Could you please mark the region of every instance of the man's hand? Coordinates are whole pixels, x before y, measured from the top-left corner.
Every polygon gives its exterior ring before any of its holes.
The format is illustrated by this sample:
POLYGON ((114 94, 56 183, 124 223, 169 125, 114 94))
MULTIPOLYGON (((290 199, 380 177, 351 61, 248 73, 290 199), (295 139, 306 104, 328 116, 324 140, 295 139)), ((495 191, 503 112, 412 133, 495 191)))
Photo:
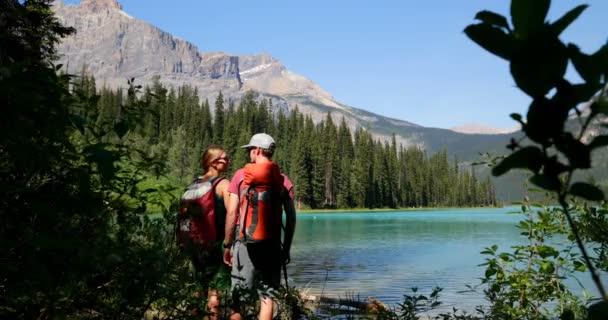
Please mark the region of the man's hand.
POLYGON ((231 249, 229 248, 225 248, 223 258, 224 263, 229 266, 232 266, 232 258, 231 249))

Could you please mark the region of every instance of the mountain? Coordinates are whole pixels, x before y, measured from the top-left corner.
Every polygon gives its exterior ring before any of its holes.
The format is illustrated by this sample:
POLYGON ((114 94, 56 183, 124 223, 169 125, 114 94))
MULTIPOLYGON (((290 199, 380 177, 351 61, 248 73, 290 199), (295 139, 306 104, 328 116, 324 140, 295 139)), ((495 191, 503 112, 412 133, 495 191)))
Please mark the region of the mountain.
MULTIPOLYGON (((343 117, 352 130, 361 126, 372 132, 376 138, 387 141, 395 133, 398 142, 406 146, 421 146, 431 153, 446 148, 449 154, 465 166, 479 159, 480 154, 488 152, 494 155, 507 154, 505 146, 513 134, 520 137, 521 133, 507 134, 503 133, 481 134, 479 130, 467 134, 445 129, 424 127, 407 121, 386 117, 341 103, 311 80, 288 70, 278 59, 267 53, 252 55, 238 55, 221 52, 207 52, 152 25, 129 15, 123 11, 117 0, 82 0, 79 5, 67 5, 58 0, 52 8, 61 22, 78 30, 75 34, 63 40, 58 49, 61 57, 58 63, 63 64, 69 73, 78 74, 83 70, 94 76, 98 86, 125 87, 128 78, 135 78, 137 84, 148 84, 158 76, 163 84, 176 87, 187 84, 197 88, 199 96, 213 104, 220 90, 226 99, 238 100, 249 90, 256 90, 261 98, 271 99, 273 107, 292 111, 296 106, 301 113, 311 115, 314 121, 325 120, 329 111, 337 124, 343 117)), ((498 198, 506 201, 523 199, 522 176, 511 176, 494 179, 498 198)), ((489 171, 480 167, 476 170, 481 178, 489 171)))
MULTIPOLYGON (((163 84, 176 87, 187 84, 197 88, 199 96, 213 104, 220 90, 226 99, 238 100, 250 89, 259 93, 259 97, 270 99, 274 107, 292 110, 297 107, 300 112, 312 116, 314 121, 324 120, 330 111, 335 123, 344 118, 351 129, 362 127, 370 131, 379 139, 386 140, 395 134, 398 142, 406 146, 415 145, 423 147, 430 153, 446 148, 449 154, 463 165, 478 161, 482 152, 497 155, 507 154, 506 145, 512 136, 521 137, 522 133, 514 130, 509 132, 476 124, 469 124, 457 127, 451 130, 425 127, 411 122, 386 117, 341 103, 311 80, 287 69, 278 59, 267 53, 252 55, 239 55, 222 52, 207 52, 148 23, 131 16, 123 10, 117 0, 82 0, 79 5, 67 5, 60 1, 54 2, 53 9, 60 21, 65 25, 74 27, 78 32, 62 41, 58 48, 61 57, 59 61, 69 73, 78 74, 83 70, 94 76, 99 86, 126 87, 127 79, 135 78, 137 84, 148 84, 158 77, 163 84)), ((498 198, 504 200, 521 200, 524 193, 522 174, 510 174, 499 178, 494 178, 498 198)), ((605 150, 594 155, 594 163, 599 164, 599 171, 592 173, 602 181, 608 181, 608 172, 604 163, 608 156, 605 150)), ((489 170, 477 166, 479 176, 486 176, 489 170)), ((576 132, 576 121, 572 120, 571 126, 576 132)))
POLYGON ((131 16, 123 11, 117 0, 82 0, 79 5, 67 5, 59 1, 54 4, 54 12, 64 24, 75 28, 77 33, 63 40, 58 50, 62 56, 59 62, 65 65, 69 72, 77 74, 83 70, 95 76, 98 84, 113 87, 126 86, 126 79, 133 78, 140 84, 147 84, 159 76, 162 83, 173 86, 188 84, 197 88, 200 97, 213 103, 221 89, 226 99, 240 99, 247 90, 255 90, 264 98, 270 99, 275 107, 290 110, 297 106, 300 112, 311 115, 314 121, 322 121, 329 111, 337 123, 343 116, 351 129, 363 127, 371 131, 378 139, 387 140, 395 133, 399 142, 406 146, 418 145, 432 152, 445 147, 451 153, 464 160, 476 158, 478 153, 486 151, 488 146, 504 146, 508 140, 508 135, 464 134, 444 129, 428 128, 406 121, 386 117, 340 103, 313 81, 290 71, 278 60, 269 54, 237 55, 221 52, 204 52, 189 42, 177 38, 154 26, 131 16))

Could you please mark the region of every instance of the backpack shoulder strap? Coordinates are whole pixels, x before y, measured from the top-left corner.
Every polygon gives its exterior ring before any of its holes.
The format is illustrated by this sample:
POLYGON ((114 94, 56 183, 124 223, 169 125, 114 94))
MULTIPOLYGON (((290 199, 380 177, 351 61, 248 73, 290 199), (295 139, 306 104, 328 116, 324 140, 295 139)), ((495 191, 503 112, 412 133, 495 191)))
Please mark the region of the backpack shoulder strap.
POLYGON ((219 183, 220 182, 225 179, 227 178, 224 177, 218 177, 214 179, 212 183, 212 188, 215 189, 215 188, 219 183))

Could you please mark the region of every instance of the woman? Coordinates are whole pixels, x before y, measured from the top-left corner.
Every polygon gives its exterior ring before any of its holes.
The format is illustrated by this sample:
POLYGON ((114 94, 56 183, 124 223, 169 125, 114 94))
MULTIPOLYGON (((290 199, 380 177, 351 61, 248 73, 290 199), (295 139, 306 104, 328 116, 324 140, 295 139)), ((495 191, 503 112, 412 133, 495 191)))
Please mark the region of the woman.
MULTIPOLYGON (((228 201, 227 189, 230 182, 221 175, 226 172, 230 161, 222 147, 211 145, 202 153, 201 164, 203 175, 199 176, 187 189, 186 193, 182 197, 182 202, 191 190, 200 197, 200 190, 206 188, 210 192, 214 192, 214 200, 202 205, 214 206, 210 208, 202 208, 204 213, 213 209, 215 213, 215 241, 211 241, 210 246, 204 245, 193 245, 188 252, 196 272, 199 283, 203 290, 207 290, 207 305, 211 314, 208 319, 218 319, 220 301, 219 298, 220 292, 229 290, 231 285, 230 268, 223 263, 223 242, 225 230, 226 209, 228 201)), ((201 294, 197 292, 194 297, 200 298, 201 294)))

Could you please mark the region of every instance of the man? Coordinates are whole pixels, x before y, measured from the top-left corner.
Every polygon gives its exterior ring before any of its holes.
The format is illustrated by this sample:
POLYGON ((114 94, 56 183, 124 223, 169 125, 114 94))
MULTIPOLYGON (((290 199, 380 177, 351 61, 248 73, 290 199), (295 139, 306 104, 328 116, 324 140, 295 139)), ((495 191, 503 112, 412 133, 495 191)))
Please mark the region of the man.
MULTIPOLYGON (((293 200, 294 196, 293 185, 287 176, 281 173, 277 165, 271 161, 275 148, 275 141, 269 134, 259 133, 252 136, 248 145, 241 146, 249 151, 250 163, 235 173, 228 188, 229 197, 224 244, 224 262, 232 267, 232 288, 253 289, 259 284, 274 289, 279 288, 281 267, 290 262, 290 250, 296 225, 296 213, 293 200), (283 209, 286 214, 285 234, 281 245, 281 218, 283 209), (251 207, 255 207, 255 215, 250 214, 251 207)), ((272 319, 274 305, 272 296, 265 292, 258 291, 260 295, 260 309, 259 320, 272 319)), ((234 315, 232 319, 239 319, 241 315, 234 315)))

